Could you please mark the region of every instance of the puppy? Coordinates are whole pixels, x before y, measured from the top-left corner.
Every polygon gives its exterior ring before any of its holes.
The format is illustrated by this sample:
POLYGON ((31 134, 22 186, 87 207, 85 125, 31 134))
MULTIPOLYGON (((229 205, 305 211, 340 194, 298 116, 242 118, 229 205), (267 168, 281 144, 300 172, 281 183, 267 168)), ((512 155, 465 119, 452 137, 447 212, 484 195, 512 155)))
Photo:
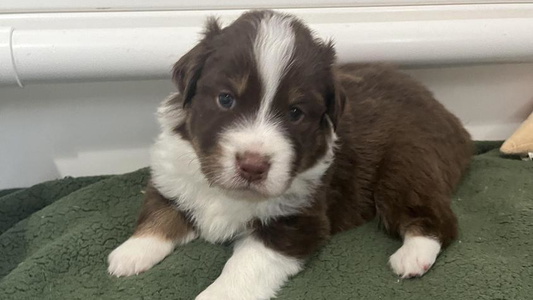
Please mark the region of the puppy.
POLYGON ((403 245, 390 258, 389 263, 393 271, 404 278, 420 276, 429 270, 442 248, 450 244, 457 234, 457 220, 450 207, 451 195, 468 165, 472 154, 471 139, 458 120, 432 97, 431 93, 408 77, 386 66, 357 64, 335 66, 335 53, 332 43, 317 39, 302 22, 292 16, 270 11, 252 11, 244 14, 229 26, 222 29, 214 19, 207 22, 203 39, 174 65, 173 77, 180 91, 163 102, 158 111, 162 131, 153 148, 151 156, 151 180, 134 235, 109 254, 109 274, 127 276, 146 271, 169 255, 177 245, 183 245, 198 237, 213 243, 234 241, 234 252, 217 279, 195 299, 268 299, 275 296, 287 279, 302 270, 305 260, 334 234, 357 226, 377 216, 386 231, 403 239, 403 245))

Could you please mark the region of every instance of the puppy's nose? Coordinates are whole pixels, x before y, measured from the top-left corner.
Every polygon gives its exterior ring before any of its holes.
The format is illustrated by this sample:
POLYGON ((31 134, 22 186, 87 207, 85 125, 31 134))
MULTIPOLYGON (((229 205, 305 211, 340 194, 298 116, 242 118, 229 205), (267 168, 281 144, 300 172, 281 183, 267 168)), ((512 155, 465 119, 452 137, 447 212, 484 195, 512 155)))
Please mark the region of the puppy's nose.
POLYGON ((258 153, 254 152, 245 152, 236 156, 237 162, 238 171, 241 177, 252 182, 257 181, 264 180, 267 176, 268 172, 270 168, 270 163, 269 158, 258 153))

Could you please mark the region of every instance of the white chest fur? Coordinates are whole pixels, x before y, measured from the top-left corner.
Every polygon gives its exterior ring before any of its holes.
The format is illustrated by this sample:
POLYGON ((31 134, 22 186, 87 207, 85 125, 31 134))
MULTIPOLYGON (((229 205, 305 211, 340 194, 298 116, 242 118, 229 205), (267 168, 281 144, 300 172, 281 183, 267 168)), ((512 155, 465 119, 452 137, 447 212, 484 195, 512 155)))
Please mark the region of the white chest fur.
POLYGON ((188 212, 194 221, 200 236, 211 242, 221 242, 232 238, 246 231, 248 223, 254 219, 258 219, 265 223, 275 217, 293 214, 311 203, 310 195, 332 160, 330 157, 323 159, 312 168, 296 177, 288 191, 278 197, 266 199, 253 199, 252 195, 232 193, 216 187, 211 187, 200 170, 200 164, 197 156, 190 144, 172 133, 164 132, 159 137, 152 150, 151 157, 152 181, 161 194, 170 199, 174 200, 180 209, 188 212))

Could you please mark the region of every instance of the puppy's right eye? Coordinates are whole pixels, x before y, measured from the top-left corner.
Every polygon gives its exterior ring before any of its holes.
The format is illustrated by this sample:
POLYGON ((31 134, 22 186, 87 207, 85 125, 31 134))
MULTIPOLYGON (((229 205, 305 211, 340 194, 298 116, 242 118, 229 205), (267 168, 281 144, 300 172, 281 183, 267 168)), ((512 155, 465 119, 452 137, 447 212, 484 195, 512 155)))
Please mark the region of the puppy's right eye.
POLYGON ((217 99, 217 103, 221 109, 228 110, 233 108, 235 104, 236 101, 232 94, 226 93, 222 93, 218 95, 217 99))
POLYGON ((296 107, 291 107, 289 110, 289 120, 293 123, 298 123, 304 118, 304 114, 303 111, 296 107))

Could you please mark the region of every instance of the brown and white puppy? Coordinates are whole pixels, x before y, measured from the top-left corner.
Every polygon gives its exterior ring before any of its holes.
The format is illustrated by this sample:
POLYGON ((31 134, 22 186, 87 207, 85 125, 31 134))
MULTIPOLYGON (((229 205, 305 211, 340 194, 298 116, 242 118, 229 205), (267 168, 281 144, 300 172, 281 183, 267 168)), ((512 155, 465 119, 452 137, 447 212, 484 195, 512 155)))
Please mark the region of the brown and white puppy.
POLYGON ((421 276, 431 267, 440 251, 457 236, 457 221, 450 207, 451 196, 469 162, 472 149, 470 137, 457 119, 432 97, 431 93, 408 77, 385 66, 352 64, 336 66, 333 45, 316 38, 302 22, 292 16, 269 11, 247 12, 223 30, 213 19, 208 22, 203 40, 176 63, 173 73, 179 92, 163 102, 158 113, 162 131, 152 151, 151 178, 143 208, 134 235, 109 255, 109 273, 118 276, 128 276, 147 270, 171 253, 174 247, 200 237, 212 243, 235 240, 234 252, 219 276, 197 299, 268 299, 274 296, 288 278, 302 270, 304 261, 333 234, 355 227, 377 216, 387 231, 403 238, 403 246, 392 255, 389 262, 394 272, 404 277, 421 276))

